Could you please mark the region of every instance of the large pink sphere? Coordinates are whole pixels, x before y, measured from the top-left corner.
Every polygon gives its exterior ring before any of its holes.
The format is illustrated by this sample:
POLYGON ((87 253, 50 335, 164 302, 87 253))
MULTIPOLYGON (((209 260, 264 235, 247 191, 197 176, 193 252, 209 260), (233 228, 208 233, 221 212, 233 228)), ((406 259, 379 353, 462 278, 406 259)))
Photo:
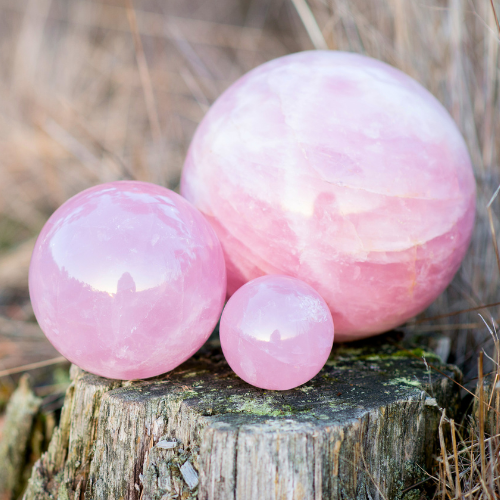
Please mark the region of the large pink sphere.
POLYGON ((51 216, 38 237, 31 261, 29 280, 30 294, 35 314, 41 328, 58 351, 68 359, 82 368, 98 375, 120 379, 134 379, 155 376, 175 368, 197 351, 210 335, 219 318, 226 294, 226 275, 222 251, 215 233, 200 213, 182 197, 163 187, 143 182, 122 181, 105 184, 83 191, 66 202, 51 216))
POLYGON ((267 274, 285 274, 302 279, 314 287, 328 303, 334 318, 337 342, 359 338, 389 330, 422 311, 446 288, 459 266, 470 242, 475 210, 475 182, 466 145, 453 120, 439 102, 416 81, 385 63, 357 54, 329 51, 301 52, 268 62, 239 79, 217 100, 199 126, 188 153, 182 179, 182 194, 203 212, 220 238, 226 259, 229 295, 253 278, 267 274))
POLYGON ((271 275, 256 279, 244 285, 230 298, 222 314, 220 326, 220 337, 223 353, 229 365, 243 380, 257 387, 272 390, 287 390, 307 382, 319 372, 326 362, 330 353, 334 338, 334 324, 327 304, 313 288, 302 281, 288 276, 271 275))

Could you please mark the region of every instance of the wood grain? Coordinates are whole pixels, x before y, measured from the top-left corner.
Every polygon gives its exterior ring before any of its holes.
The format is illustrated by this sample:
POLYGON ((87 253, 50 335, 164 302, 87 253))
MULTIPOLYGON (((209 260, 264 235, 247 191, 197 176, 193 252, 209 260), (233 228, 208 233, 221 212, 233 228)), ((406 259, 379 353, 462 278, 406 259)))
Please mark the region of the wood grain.
MULTIPOLYGON (((54 435, 48 451, 34 467, 25 500, 57 498, 164 500, 178 498, 225 499, 341 499, 398 498, 403 490, 422 478, 422 469, 428 466, 437 443, 437 429, 441 414, 438 406, 446 404, 447 414, 458 403, 459 391, 451 379, 427 371, 424 362, 393 345, 394 337, 387 336, 347 346, 336 346, 326 366, 312 381, 294 390, 278 392, 257 389, 237 378, 226 364, 216 341, 212 341, 196 356, 165 376, 147 381, 124 382, 107 380, 73 368, 71 385, 67 394, 60 425, 54 435)), ((454 366, 442 367, 452 379, 460 380, 461 374, 454 366)), ((417 348, 416 355, 434 356, 417 348)))

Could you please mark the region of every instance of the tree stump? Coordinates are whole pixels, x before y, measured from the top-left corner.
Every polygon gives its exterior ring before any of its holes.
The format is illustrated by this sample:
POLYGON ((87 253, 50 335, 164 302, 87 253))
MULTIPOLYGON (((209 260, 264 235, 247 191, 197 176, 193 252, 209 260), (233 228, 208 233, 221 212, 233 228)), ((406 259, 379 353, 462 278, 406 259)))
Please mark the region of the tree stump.
POLYGON ((173 371, 155 379, 123 382, 104 379, 72 367, 72 383, 67 393, 59 427, 54 434, 48 450, 35 465, 25 496, 26 500, 50 498, 100 500, 120 499, 155 500, 182 499, 350 499, 403 498, 405 490, 420 480, 423 468, 428 467, 436 445, 441 406, 446 406, 448 415, 458 405, 460 372, 453 366, 440 366, 449 378, 428 370, 420 357, 423 353, 434 365, 438 363, 434 356, 417 349, 412 352, 395 347, 394 334, 344 346, 335 346, 327 365, 312 381, 296 389, 282 392, 256 389, 239 379, 226 364, 216 340, 209 342, 196 356, 173 371))
POLYGON ((30 455, 32 450, 41 447, 43 439, 43 433, 37 425, 37 420, 41 399, 36 397, 31 388, 28 377, 24 375, 21 379, 18 387, 11 397, 6 413, 5 424, 0 441, 0 500, 9 500, 17 498, 21 495, 28 479, 33 462, 30 455))

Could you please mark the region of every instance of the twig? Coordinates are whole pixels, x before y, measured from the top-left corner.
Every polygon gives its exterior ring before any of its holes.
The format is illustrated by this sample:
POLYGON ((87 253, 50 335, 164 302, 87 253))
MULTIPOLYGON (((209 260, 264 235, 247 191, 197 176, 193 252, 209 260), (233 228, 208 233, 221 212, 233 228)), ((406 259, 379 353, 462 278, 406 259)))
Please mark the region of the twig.
POLYGON ((423 322, 436 320, 453 316, 469 312, 477 311, 482 309, 486 309, 492 307, 499 306, 500 302, 492 303, 474 307, 441 315, 427 318, 423 318, 419 320, 417 320, 412 324, 419 324, 423 322))
POLYGON ((425 483, 431 479, 435 479, 433 476, 429 475, 430 476, 402 490, 401 493, 403 495, 407 492, 412 490, 425 483))
POLYGON ((0 377, 8 376, 9 375, 31 370, 48 366, 69 361, 66 358, 62 356, 54 358, 48 360, 42 361, 20 366, 13 368, 0 371, 0 377))
POLYGON ((452 324, 438 325, 424 325, 420 327, 419 326, 407 325, 406 328, 412 333, 437 332, 447 331, 454 330, 466 330, 477 329, 483 325, 480 323, 468 323, 456 324, 450 323, 452 324))
MULTIPOLYGON (((471 450, 472 450, 478 446, 479 446, 479 443, 471 443, 470 446, 467 447, 462 449, 463 450, 458 451, 458 455, 461 455, 466 453, 471 450)), ((499 437, 500 436, 496 435, 489 438, 485 439, 485 443, 489 442, 489 441, 499 437)))

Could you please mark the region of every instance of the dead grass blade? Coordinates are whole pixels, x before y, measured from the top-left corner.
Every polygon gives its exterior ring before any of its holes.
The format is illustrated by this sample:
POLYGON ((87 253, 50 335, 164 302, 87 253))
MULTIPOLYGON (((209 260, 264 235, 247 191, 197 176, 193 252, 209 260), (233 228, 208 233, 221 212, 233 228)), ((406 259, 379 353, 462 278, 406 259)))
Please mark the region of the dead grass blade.
POLYGON ((500 26, 499 19, 498 19, 496 10, 494 5, 493 0, 490 0, 491 7, 494 15, 494 17, 499 34, 500 32, 500 26))
MULTIPOLYGON (((500 417, 498 412, 499 402, 499 389, 496 382, 499 378, 500 372, 500 366, 495 363, 495 376, 487 383, 483 374, 483 353, 480 353, 478 360, 478 370, 477 399, 472 416, 467 420, 468 438, 463 438, 457 430, 454 420, 450 420, 450 425, 452 448, 452 453, 446 452, 443 426, 444 414, 441 419, 439 433, 441 452, 436 468, 436 474, 434 478, 437 484, 437 489, 443 498, 447 494, 451 500, 470 499, 474 500, 485 499, 492 500, 500 497, 500 436, 498 432, 500 417), (487 405, 486 389, 492 392, 487 405), (495 400, 495 408, 490 407, 494 394, 495 400), (497 432, 487 438, 487 432, 497 432)), ((498 342, 496 342, 495 360, 499 358, 498 342)))
POLYGON ((461 490, 460 480, 458 455, 456 439, 456 434, 455 423, 452 418, 450 422, 451 429, 452 441, 453 451, 455 466, 455 493, 456 497, 461 498, 462 495, 461 490))
POLYGON ((47 360, 29 364, 12 368, 6 370, 0 371, 0 378, 14 374, 32 370, 57 364, 68 362, 68 360, 62 356, 61 356, 47 360))
POLYGON ((472 312, 484 309, 487 309, 491 307, 495 307, 500 305, 500 302, 495 302, 493 303, 487 304, 457 311, 436 316, 425 318, 419 319, 421 320, 417 320, 412 324, 418 324, 429 321, 434 321, 458 315, 465 313, 472 312))
POLYGON ((306 1, 307 0, 291 0, 308 34, 314 47, 318 50, 327 50, 328 46, 314 15, 306 1))
POLYGON ((486 471, 486 462, 485 443, 484 420, 485 407, 484 394, 483 364, 483 352, 480 352, 479 357, 478 372, 479 378, 478 382, 479 392, 479 439, 480 447, 481 467, 482 471, 486 471))
POLYGON ((136 16, 132 0, 126 0, 126 9, 131 31, 133 37, 137 63, 141 80, 148 115, 153 136, 156 143, 160 144, 162 140, 162 136, 160 124, 155 101, 153 87, 149 70, 144 52, 141 38, 138 29, 136 16))

